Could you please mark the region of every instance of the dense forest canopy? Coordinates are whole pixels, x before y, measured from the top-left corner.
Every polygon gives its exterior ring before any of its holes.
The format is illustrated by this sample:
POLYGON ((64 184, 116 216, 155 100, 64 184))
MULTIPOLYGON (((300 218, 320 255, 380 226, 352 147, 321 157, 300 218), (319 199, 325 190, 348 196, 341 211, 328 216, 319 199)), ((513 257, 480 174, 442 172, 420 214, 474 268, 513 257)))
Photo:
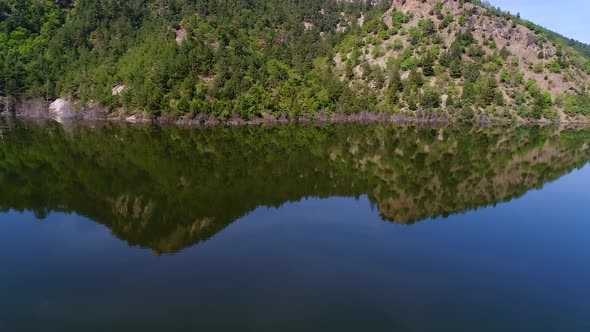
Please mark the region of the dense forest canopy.
POLYGON ((49 102, 63 96, 81 106, 88 105, 159 115, 208 114, 218 117, 240 116, 247 119, 267 114, 293 116, 335 112, 354 113, 364 110, 397 113, 436 112, 465 120, 484 114, 489 116, 556 119, 561 115, 590 115, 590 99, 586 93, 590 66, 588 45, 573 41, 478 1, 438 1, 398 0, 390 1, 282 0, 60 0, 0 0, 0 88, 5 106, 10 107, 25 99, 41 99, 49 102), (520 47, 520 43, 535 52, 534 62, 520 47), (505 42, 496 34, 505 27, 510 36, 505 42), (480 25, 496 28, 479 33, 480 25))

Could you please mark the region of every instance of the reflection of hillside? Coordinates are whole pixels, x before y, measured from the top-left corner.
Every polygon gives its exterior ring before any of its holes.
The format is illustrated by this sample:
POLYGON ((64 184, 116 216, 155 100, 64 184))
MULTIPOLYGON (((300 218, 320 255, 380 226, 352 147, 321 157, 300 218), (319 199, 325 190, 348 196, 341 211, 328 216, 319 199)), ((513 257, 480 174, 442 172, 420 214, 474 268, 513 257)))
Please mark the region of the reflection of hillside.
MULTIPOLYGON (((395 222, 407 224, 431 217, 451 214, 507 200, 520 195, 531 189, 537 188, 563 174, 564 170, 570 170, 571 166, 579 164, 581 155, 588 156, 588 149, 580 150, 580 155, 565 147, 559 148, 547 142, 541 146, 528 151, 523 155, 517 155, 506 164, 490 165, 489 173, 485 176, 478 174, 473 174, 463 179, 454 187, 444 187, 438 177, 434 175, 429 182, 424 184, 420 192, 408 195, 403 192, 399 192, 377 200, 379 209, 383 217, 395 222)), ((374 197, 380 197, 380 187, 374 191, 374 197)), ((396 186, 388 186, 389 191, 396 186)))
POLYGON ((157 252, 173 252, 207 239, 259 206, 276 206, 305 197, 355 196, 366 195, 377 204, 383 217, 398 223, 412 223, 426 218, 457 213, 517 197, 584 164, 590 157, 587 132, 554 132, 549 129, 482 130, 462 129, 422 129, 378 126, 360 127, 356 126, 295 128, 291 127, 194 130, 139 128, 112 126, 71 128, 66 132, 58 125, 41 126, 12 123, 10 132, 5 135, 6 144, 0 146, 0 205, 2 209, 33 210, 41 217, 52 211, 75 212, 107 225, 115 235, 131 244, 151 248, 157 252))

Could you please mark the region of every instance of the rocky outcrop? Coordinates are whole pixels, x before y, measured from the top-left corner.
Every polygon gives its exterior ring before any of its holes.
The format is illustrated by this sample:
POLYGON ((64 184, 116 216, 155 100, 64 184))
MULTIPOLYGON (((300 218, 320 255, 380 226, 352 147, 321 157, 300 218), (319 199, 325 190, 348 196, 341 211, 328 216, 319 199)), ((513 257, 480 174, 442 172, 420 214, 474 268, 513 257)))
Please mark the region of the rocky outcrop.
POLYGON ((74 105, 67 100, 62 98, 60 98, 52 102, 49 106, 49 113, 50 117, 61 123, 76 118, 78 114, 74 105))
POLYGON ((116 84, 112 89, 112 94, 113 96, 117 96, 124 92, 126 89, 126 85, 122 84, 116 84))
POLYGON ((175 39, 176 43, 180 46, 186 39, 188 35, 188 33, 186 29, 182 27, 175 31, 176 36, 175 39))

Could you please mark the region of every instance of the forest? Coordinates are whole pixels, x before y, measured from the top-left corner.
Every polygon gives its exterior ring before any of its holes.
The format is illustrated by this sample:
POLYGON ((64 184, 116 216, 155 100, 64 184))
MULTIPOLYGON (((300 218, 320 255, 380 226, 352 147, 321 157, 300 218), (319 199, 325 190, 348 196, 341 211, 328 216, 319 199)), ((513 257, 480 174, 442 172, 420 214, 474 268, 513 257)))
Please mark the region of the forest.
POLYGON ((441 114, 464 121, 471 121, 482 115, 502 118, 557 119, 562 114, 573 116, 590 116, 590 98, 587 92, 590 48, 505 12, 477 1, 454 1, 453 8, 439 1, 421 1, 432 8, 429 13, 416 13, 391 7, 391 1, 271 0, 0 0, 0 95, 6 109, 14 108, 22 100, 41 100, 47 104, 60 97, 74 101, 80 107, 95 106, 111 111, 141 112, 154 116, 166 114, 174 116, 206 114, 221 118, 236 116, 246 119, 267 115, 292 117, 336 113, 353 114, 363 110, 414 115, 425 113, 441 114), (541 49, 533 62, 513 54, 510 42, 502 44, 493 34, 479 36, 471 19, 480 16, 502 24, 517 36, 522 26, 536 37, 532 46, 541 49), (385 17, 392 17, 388 25, 385 17))

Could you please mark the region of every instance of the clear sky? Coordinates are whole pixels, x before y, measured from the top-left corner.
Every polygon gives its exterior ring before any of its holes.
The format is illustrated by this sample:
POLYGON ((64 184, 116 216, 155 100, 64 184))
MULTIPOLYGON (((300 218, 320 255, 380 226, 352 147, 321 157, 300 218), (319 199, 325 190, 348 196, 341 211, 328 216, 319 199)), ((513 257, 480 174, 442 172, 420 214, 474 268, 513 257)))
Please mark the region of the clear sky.
POLYGON ((520 13, 521 17, 570 38, 573 38, 586 43, 590 43, 590 0, 487 0, 493 5, 514 14, 520 13))

